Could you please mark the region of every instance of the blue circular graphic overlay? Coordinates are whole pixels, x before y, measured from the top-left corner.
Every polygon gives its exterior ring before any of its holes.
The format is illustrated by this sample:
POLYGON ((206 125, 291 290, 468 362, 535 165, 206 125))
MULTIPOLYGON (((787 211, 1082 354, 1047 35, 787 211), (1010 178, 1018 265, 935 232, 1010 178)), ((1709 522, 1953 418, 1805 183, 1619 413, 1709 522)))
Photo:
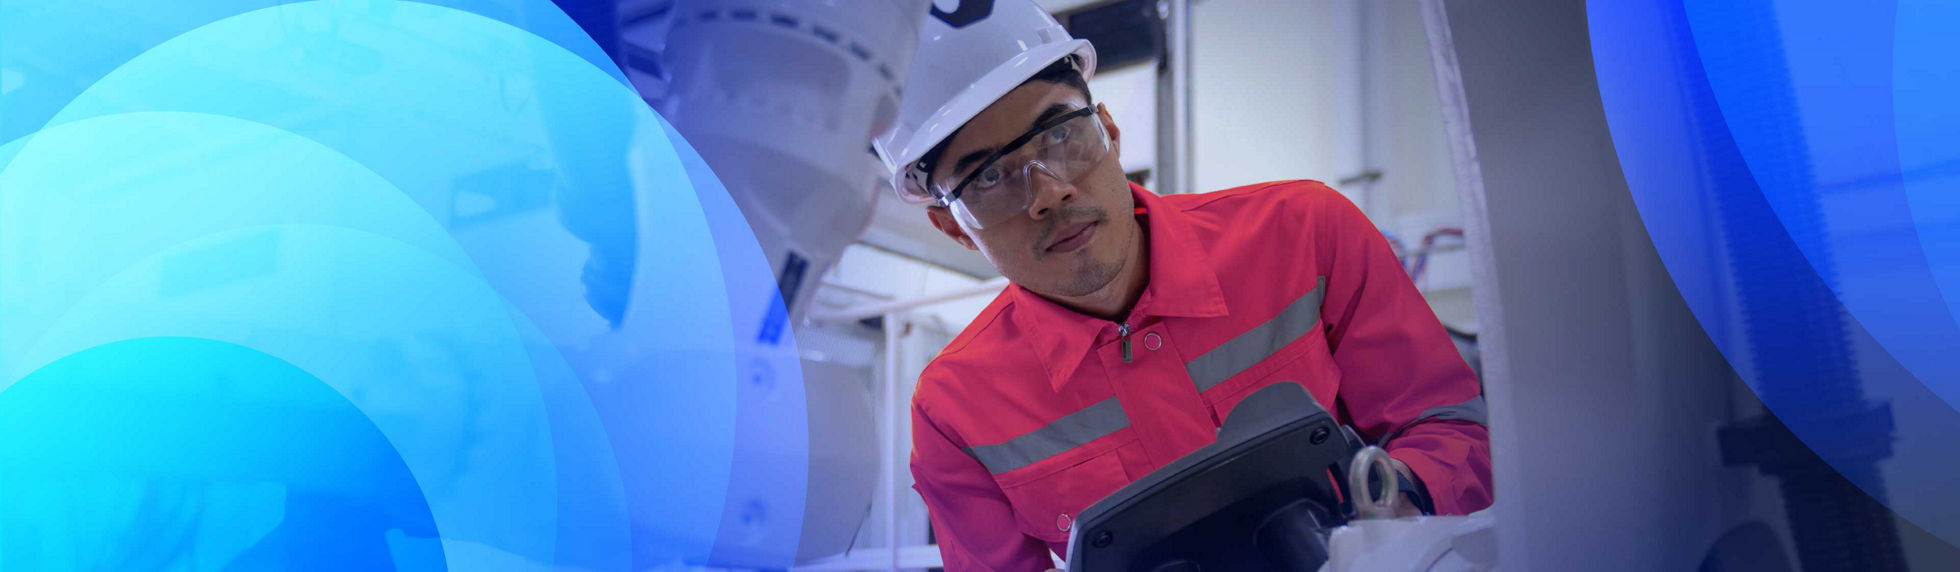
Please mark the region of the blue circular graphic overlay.
POLYGON ((1680 292, 1711 339, 1762 402, 1813 453, 1870 496, 1948 543, 1960 542, 1960 500, 1949 485, 1960 475, 1950 436, 1960 431, 1960 363, 1950 358, 1960 344, 1959 275, 1955 223, 1960 213, 1960 109, 1950 102, 1960 83, 1960 41, 1949 30, 1960 14, 1951 3, 1904 0, 1853 4, 1818 2, 1589 2, 1588 15, 1595 69, 1616 152, 1641 218, 1680 292))
POLYGON ((388 441, 357 407, 318 379, 291 364, 241 346, 191 338, 143 338, 110 343, 64 357, 14 384, 0 400, 0 487, 7 511, 0 512, 0 528, 59 541, 14 545, 0 560, 9 569, 40 570, 211 568, 227 566, 249 569, 369 569, 442 570, 444 563, 436 527, 420 488, 388 441))
MULTIPOLYGON (((160 406, 130 421, 154 429, 73 433, 69 439, 0 448, 0 478, 30 484, 1 505, 0 567, 216 567, 303 562, 321 569, 396 568, 629 570, 731 559, 785 567, 794 555, 808 473, 808 422, 793 336, 763 348, 754 332, 778 297, 773 274, 739 211, 696 154, 642 101, 600 49, 550 2, 59 2, 8 2, 0 39, 0 72, 6 72, 0 181, 0 402, 70 409, 160 406), (62 513, 76 501, 141 515, 82 522, 62 513), (343 529, 305 546, 283 531, 343 529), (115 486, 76 490, 63 482, 113 479, 115 486), (200 431, 235 433, 237 440, 187 438, 200 431)), ((75 424, 34 414, 6 419, 38 435, 75 424)))

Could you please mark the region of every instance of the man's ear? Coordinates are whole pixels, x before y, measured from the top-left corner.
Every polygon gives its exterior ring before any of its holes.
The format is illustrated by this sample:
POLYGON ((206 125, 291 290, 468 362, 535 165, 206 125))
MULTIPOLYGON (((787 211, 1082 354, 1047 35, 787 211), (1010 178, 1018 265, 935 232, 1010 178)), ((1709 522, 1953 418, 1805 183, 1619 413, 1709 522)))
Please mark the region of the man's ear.
POLYGON ((977 246, 973 240, 957 222, 946 207, 934 206, 926 209, 930 222, 940 231, 969 250, 977 250, 977 246))
POLYGON ((1111 144, 1111 151, 1115 153, 1120 157, 1120 130, 1109 113, 1105 105, 1097 103, 1097 113, 1098 117, 1109 136, 1111 144))

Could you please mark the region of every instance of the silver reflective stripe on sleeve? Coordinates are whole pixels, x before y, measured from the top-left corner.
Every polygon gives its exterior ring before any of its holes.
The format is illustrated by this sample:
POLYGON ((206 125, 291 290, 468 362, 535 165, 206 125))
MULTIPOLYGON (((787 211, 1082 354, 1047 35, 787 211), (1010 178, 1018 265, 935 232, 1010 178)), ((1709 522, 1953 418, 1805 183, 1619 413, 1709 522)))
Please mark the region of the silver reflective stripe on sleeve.
POLYGON ((1031 432, 999 444, 968 447, 964 450, 994 474, 999 474, 1023 467, 1082 445, 1128 426, 1129 422, 1117 399, 1112 397, 1065 416, 1031 432))
POLYGON ((1441 406, 1426 410, 1418 417, 1418 421, 1433 419, 1460 420, 1488 426, 1485 402, 1482 396, 1478 396, 1466 401, 1456 404, 1441 406))
POLYGON ((1316 287, 1287 306, 1276 316, 1194 359, 1187 364, 1187 370, 1198 391, 1202 392, 1261 362, 1295 340, 1309 333, 1320 318, 1321 305, 1325 295, 1326 277, 1318 277, 1316 287))
POLYGON ((1431 408, 1425 411, 1415 419, 1403 424, 1383 437, 1378 444, 1384 446, 1409 428, 1422 423, 1437 420, 1465 421, 1488 427, 1486 405, 1483 397, 1479 395, 1463 402, 1431 408))

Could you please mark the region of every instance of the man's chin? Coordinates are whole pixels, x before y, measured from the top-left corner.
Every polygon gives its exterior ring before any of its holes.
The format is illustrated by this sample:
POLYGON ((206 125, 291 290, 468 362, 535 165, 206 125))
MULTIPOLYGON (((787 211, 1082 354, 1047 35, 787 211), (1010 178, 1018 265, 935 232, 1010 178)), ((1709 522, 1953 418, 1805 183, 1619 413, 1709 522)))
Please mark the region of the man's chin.
POLYGON ((1068 265, 1068 271, 1058 274, 1064 278, 1051 280, 1044 280, 1039 283, 1017 280, 1012 276, 1007 277, 1024 288, 1047 297, 1078 298, 1093 294, 1108 286, 1116 273, 1105 266, 1092 261, 1084 260, 1068 265))

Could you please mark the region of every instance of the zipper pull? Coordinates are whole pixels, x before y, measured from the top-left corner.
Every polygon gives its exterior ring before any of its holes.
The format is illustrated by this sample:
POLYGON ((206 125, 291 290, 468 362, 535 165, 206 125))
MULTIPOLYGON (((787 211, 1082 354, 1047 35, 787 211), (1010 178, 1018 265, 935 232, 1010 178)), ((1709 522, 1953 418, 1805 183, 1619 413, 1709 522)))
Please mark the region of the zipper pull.
POLYGON ((1121 350, 1123 363, 1132 363, 1132 349, 1130 337, 1130 331, 1126 323, 1119 323, 1119 333, 1121 337, 1121 350))

